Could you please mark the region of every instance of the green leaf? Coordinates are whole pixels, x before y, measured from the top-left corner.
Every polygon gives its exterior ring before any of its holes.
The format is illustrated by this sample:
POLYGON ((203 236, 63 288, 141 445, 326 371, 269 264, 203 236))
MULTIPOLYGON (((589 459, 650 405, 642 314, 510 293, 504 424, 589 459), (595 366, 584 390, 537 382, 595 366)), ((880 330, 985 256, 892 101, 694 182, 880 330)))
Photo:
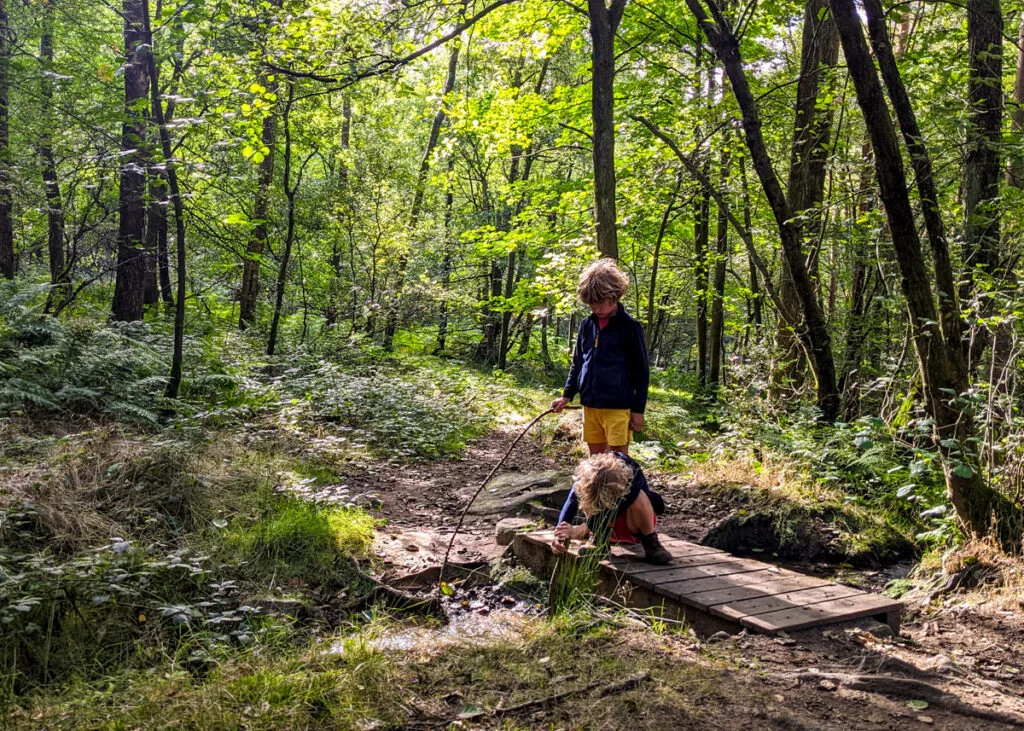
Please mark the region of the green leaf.
POLYGON ((454 590, 452 586, 446 582, 441 582, 440 587, 441 593, 446 596, 450 596, 454 595, 454 590))
POLYGON ((929 703, 923 700, 914 699, 909 701, 908 701, 907 705, 912 709, 917 710, 923 710, 929 708, 929 703))
POLYGON ((960 463, 955 467, 953 471, 956 476, 965 479, 969 479, 974 476, 974 472, 968 464, 964 463, 960 463))

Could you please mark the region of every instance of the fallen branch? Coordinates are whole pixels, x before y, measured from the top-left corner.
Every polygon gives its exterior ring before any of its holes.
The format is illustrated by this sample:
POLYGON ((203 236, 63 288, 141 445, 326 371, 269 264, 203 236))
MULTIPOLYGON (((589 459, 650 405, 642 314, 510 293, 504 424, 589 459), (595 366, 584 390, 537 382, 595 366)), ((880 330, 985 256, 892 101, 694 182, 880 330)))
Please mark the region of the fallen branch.
POLYGON ((497 717, 545 706, 553 702, 570 696, 582 694, 600 688, 599 697, 605 697, 630 690, 651 679, 649 672, 644 672, 624 679, 603 685, 599 682, 594 682, 582 687, 568 690, 538 699, 528 701, 511 706, 494 708, 488 711, 483 710, 459 715, 457 719, 448 722, 473 720, 483 717, 497 717))
POLYGON ((799 683, 828 681, 854 690, 899 698, 923 700, 937 707, 959 715, 977 718, 1020 727, 1024 726, 1024 718, 1015 714, 976 708, 962 701, 955 695, 920 680, 890 676, 860 675, 841 673, 826 673, 813 671, 784 674, 782 677, 796 679, 799 683))

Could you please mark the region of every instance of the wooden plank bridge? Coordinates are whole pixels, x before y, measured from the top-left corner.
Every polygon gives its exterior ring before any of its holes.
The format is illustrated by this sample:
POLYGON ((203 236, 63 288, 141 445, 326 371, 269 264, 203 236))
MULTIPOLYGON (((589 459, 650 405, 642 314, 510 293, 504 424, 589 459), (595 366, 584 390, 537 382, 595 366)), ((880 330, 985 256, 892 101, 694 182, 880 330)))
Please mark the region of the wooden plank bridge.
MULTIPOLYGON (((630 606, 654 608, 665 615, 685 617, 699 632, 710 632, 722 629, 735 632, 742 628, 764 633, 790 631, 872 617, 886 623, 898 634, 902 604, 892 599, 750 559, 737 557, 720 550, 672 538, 661 534, 661 542, 674 558, 667 566, 657 566, 642 561, 642 549, 638 546, 612 545, 610 555, 600 563, 601 577, 599 591, 607 596, 617 595, 627 600, 630 606)), ((554 565, 554 556, 550 550, 552 530, 541 530, 517 535, 514 545, 517 556, 535 572, 549 577, 554 565)), ((574 542, 569 554, 578 557, 580 543, 574 542)))

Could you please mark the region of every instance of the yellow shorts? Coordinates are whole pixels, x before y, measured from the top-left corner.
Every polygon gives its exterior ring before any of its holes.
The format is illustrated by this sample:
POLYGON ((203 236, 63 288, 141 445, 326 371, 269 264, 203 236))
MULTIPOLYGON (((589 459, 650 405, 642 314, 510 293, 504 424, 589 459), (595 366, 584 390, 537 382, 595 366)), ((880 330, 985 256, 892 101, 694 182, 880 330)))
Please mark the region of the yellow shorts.
POLYGON ((583 406, 583 440, 589 444, 598 444, 603 443, 612 446, 623 446, 629 444, 631 440, 631 433, 629 429, 630 409, 610 409, 594 408, 583 406))

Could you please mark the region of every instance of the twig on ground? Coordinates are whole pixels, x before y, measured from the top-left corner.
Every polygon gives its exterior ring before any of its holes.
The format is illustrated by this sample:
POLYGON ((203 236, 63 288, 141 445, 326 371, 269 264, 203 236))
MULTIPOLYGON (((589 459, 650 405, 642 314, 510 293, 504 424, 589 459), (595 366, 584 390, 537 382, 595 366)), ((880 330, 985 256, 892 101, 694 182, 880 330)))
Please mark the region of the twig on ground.
POLYGON ((510 706, 472 712, 460 715, 457 720, 473 720, 484 717, 498 717, 544 706, 570 696, 582 694, 600 688, 598 697, 605 697, 630 690, 651 679, 649 672, 643 672, 624 679, 603 685, 599 682, 593 682, 579 688, 571 689, 540 698, 510 706))

